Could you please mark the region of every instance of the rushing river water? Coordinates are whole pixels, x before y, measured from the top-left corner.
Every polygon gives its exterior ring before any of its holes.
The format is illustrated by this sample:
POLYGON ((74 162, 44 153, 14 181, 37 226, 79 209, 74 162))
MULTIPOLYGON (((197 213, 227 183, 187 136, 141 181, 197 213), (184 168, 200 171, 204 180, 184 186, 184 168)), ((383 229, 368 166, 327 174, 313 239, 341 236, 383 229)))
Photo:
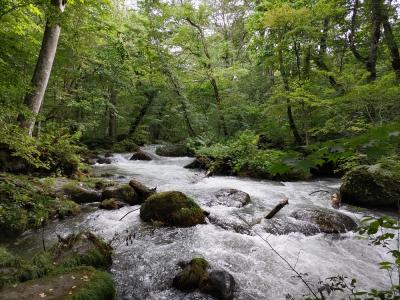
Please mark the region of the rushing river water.
MULTIPOLYGON (((9 247, 13 251, 26 256, 30 256, 42 248, 42 234, 48 244, 56 240, 56 234, 65 235, 83 229, 89 229, 101 235, 107 240, 112 240, 115 254, 111 271, 117 284, 119 299, 164 299, 168 300, 199 299, 212 299, 207 296, 199 293, 186 294, 171 288, 172 279, 179 269, 177 261, 188 260, 195 256, 205 257, 213 267, 226 270, 234 276, 237 284, 236 299, 285 299, 288 293, 296 299, 302 299, 304 294, 308 293, 304 285, 259 236, 238 233, 226 230, 211 224, 200 225, 190 228, 155 228, 140 221, 139 211, 133 212, 120 221, 121 217, 136 207, 127 207, 114 211, 104 211, 88 206, 85 214, 59 222, 53 222, 42 231, 25 233, 9 247)), ((114 175, 110 180, 126 182, 133 177, 151 187, 157 187, 157 191, 181 191, 192 197, 206 210, 221 219, 244 224, 237 214, 250 221, 262 217, 284 198, 288 196, 290 204, 279 213, 283 214, 300 205, 311 204, 329 208, 329 195, 322 193, 309 194, 317 190, 326 190, 333 191, 339 187, 340 181, 333 179, 281 183, 240 178, 219 176, 206 178, 202 172, 184 169, 183 166, 191 162, 192 158, 165 158, 157 157, 152 161, 129 161, 129 155, 115 155, 112 165, 99 165, 94 168, 98 175, 108 173, 114 175), (211 195, 221 188, 236 188, 251 195, 251 203, 243 208, 234 208, 222 206, 206 207, 211 195)), ((278 236, 265 233, 263 221, 252 229, 268 240, 279 253, 296 267, 299 272, 309 274, 304 278, 312 284, 329 277, 341 274, 357 279, 360 288, 386 288, 388 283, 388 275, 380 270, 377 263, 386 259, 385 251, 377 247, 369 246, 367 241, 358 239, 353 232, 339 235, 318 234, 310 237, 299 233, 278 236)), ((363 214, 353 212, 349 208, 343 207, 339 210, 359 220, 363 214)), ((143 149, 154 153, 154 147, 150 146, 143 149)), ((339 295, 334 299, 343 299, 344 295, 339 295)))

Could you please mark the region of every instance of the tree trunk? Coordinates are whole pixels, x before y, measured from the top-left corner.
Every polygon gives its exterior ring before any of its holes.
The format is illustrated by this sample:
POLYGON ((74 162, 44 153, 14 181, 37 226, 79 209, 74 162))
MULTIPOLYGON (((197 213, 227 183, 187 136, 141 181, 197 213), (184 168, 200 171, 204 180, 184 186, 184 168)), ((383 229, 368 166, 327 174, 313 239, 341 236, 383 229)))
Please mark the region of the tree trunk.
MULTIPOLYGON (((36 116, 39 112, 41 108, 43 100, 47 87, 56 52, 61 29, 60 24, 53 24, 53 22, 47 21, 42 43, 41 48, 31 83, 31 87, 25 96, 24 103, 34 115, 27 118, 21 114, 19 117, 21 127, 25 128, 30 136, 32 136, 35 123, 36 116)), ((65 10, 66 0, 52 0, 52 5, 56 7, 57 12, 61 13, 65 10)))
POLYGON ((219 118, 220 126, 219 126, 222 130, 224 136, 227 137, 228 135, 228 133, 224 115, 223 114, 221 102, 222 102, 218 87, 217 83, 214 77, 210 75, 209 76, 209 80, 213 88, 214 96, 216 101, 217 109, 219 113, 219 118))
POLYGON ((378 55, 378 51, 379 43, 381 35, 382 13, 381 9, 382 9, 381 0, 371 0, 371 31, 370 50, 368 59, 366 63, 366 67, 370 74, 369 81, 374 81, 377 77, 376 64, 378 55))
POLYGON ((400 80, 400 56, 398 46, 395 39, 392 29, 392 27, 389 21, 389 18, 386 7, 384 7, 384 3, 382 3, 382 22, 383 24, 385 41, 389 49, 392 61, 392 67, 395 73, 398 80, 400 80))
MULTIPOLYGON (((290 128, 294 138, 296 146, 297 145, 303 145, 303 141, 299 133, 293 117, 291 102, 289 98, 287 100, 287 114, 289 125, 290 128)), ((290 88, 288 78, 286 73, 284 67, 283 57, 282 50, 279 50, 279 63, 281 76, 284 84, 284 89, 288 92, 290 92, 290 88)))
POLYGON ((108 114, 109 112, 109 116, 108 123, 109 121, 108 128, 108 137, 113 140, 115 139, 116 135, 116 107, 117 103, 118 95, 117 91, 112 87, 110 90, 110 104, 108 114))
POLYGON ((154 101, 156 97, 156 91, 149 91, 144 93, 147 99, 146 103, 143 105, 139 113, 136 118, 132 121, 129 132, 129 135, 133 135, 136 131, 138 127, 147 113, 148 109, 150 108, 154 101))

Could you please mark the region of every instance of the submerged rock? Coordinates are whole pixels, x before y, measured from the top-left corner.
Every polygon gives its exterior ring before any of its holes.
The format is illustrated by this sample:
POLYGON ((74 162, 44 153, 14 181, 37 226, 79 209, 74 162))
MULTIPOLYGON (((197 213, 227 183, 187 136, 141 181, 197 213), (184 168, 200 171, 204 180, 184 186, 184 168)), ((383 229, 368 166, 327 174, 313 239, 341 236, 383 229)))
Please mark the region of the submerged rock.
POLYGON ((134 153, 130 159, 131 160, 138 160, 149 161, 153 160, 153 159, 150 154, 147 153, 141 150, 138 150, 138 151, 134 153))
POLYGON ((217 216, 211 214, 207 216, 207 217, 210 223, 216 226, 226 230, 231 231, 242 234, 251 235, 253 235, 251 228, 250 228, 246 225, 242 223, 235 221, 223 219, 217 216))
POLYGON ((62 187, 63 192, 75 202, 80 204, 85 203, 100 202, 101 200, 101 193, 97 190, 86 187, 77 183, 72 183, 66 185, 62 187))
POLYGON ((355 168, 345 175, 343 179, 343 183, 340 189, 340 193, 342 202, 367 207, 391 207, 395 208, 400 198, 400 171, 395 168, 399 164, 395 162, 388 164, 378 164, 370 166, 360 166, 355 168))
POLYGON ((97 159, 97 163, 100 164, 111 164, 112 162, 113 161, 109 158, 101 158, 101 157, 97 159))
POLYGON ((232 275, 225 271, 221 270, 216 270, 208 272, 209 263, 203 258, 194 258, 188 263, 179 264, 184 269, 178 273, 173 280, 173 286, 181 291, 190 292, 197 290, 211 295, 219 300, 230 300, 234 298, 234 292, 236 284, 232 275))
POLYGON ((173 191, 171 192, 164 192, 155 194, 149 197, 142 205, 140 209, 140 215, 141 219, 148 222, 153 221, 157 221, 167 225, 174 226, 185 227, 194 226, 205 222, 205 216, 202 209, 190 198, 180 192, 173 191))
POLYGON ((4 288, 0 291, 0 300, 45 299, 49 299, 56 300, 60 299, 101 300, 111 300, 115 299, 115 288, 111 276, 104 272, 98 271, 89 267, 82 267, 76 269, 58 273, 50 276, 21 283, 17 285, 4 288))
POLYGON ((147 198, 156 193, 156 189, 155 188, 153 189, 147 187, 138 181, 133 179, 129 182, 129 185, 133 188, 137 195, 138 196, 137 199, 138 204, 140 204, 144 202, 147 198))
POLYGON ((139 204, 139 197, 134 188, 127 184, 125 185, 116 186, 108 187, 103 190, 101 197, 104 200, 113 198, 119 201, 127 203, 131 205, 139 204))
POLYGON ((116 210, 121 208, 125 206, 126 204, 122 202, 117 199, 113 198, 109 199, 103 200, 99 206, 100 209, 111 210, 116 210))
POLYGON ((207 204, 210 206, 219 205, 224 205, 224 206, 240 208, 250 203, 250 195, 242 191, 234 189, 221 189, 214 194, 215 198, 207 204))

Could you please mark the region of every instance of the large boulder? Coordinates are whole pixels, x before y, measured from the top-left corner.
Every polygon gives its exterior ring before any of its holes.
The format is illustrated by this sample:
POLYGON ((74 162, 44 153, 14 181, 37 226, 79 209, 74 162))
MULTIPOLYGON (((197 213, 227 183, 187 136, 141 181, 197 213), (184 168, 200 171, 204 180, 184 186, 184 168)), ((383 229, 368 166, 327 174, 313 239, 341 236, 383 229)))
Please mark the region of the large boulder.
POLYGON ((107 187, 102 192, 101 198, 104 200, 113 198, 119 201, 127 203, 131 205, 139 204, 139 196, 135 191, 135 189, 131 186, 127 184, 124 185, 107 187))
POLYGON ((173 191, 171 192, 164 192, 155 194, 149 197, 142 205, 140 209, 140 215, 141 219, 148 222, 153 221, 161 222, 166 225, 184 227, 194 226, 205 222, 205 216, 202 209, 190 198, 180 192, 173 191))
POLYGON ((144 202, 147 198, 156 193, 156 188, 149 188, 138 181, 134 179, 132 179, 131 181, 130 179, 129 185, 133 188, 137 195, 137 200, 138 204, 140 204, 144 202))
POLYGON ((153 160, 152 156, 148 153, 142 150, 138 150, 137 152, 133 153, 133 154, 130 159, 131 160, 136 160, 149 161, 153 160))
POLYGON ((78 300, 111 300, 115 299, 115 288, 111 276, 104 272, 96 270, 90 267, 83 267, 63 272, 57 272, 56 274, 3 288, 0 292, 0 300, 44 299, 55 300, 63 299, 78 300))
POLYGON ((167 145, 161 146, 156 148, 156 154, 160 156, 169 157, 177 157, 190 156, 192 153, 184 143, 179 143, 181 144, 167 145))
POLYGON ((301 233, 307 236, 323 233, 331 234, 336 233, 346 233, 344 232, 355 230, 358 224, 350 217, 336 210, 313 206, 305 206, 296 209, 288 216, 275 217, 269 220, 266 220, 262 223, 265 231, 275 235, 286 235, 290 233, 301 233))
POLYGON ((357 223, 349 216, 339 212, 335 210, 317 207, 304 207, 292 212, 291 217, 295 218, 294 219, 309 223, 316 226, 320 232, 327 233, 344 233, 356 229, 357 223))
POLYGON ((222 189, 214 193, 214 199, 211 200, 208 204, 209 206, 220 205, 231 207, 241 208, 249 203, 251 199, 250 198, 249 194, 246 193, 242 191, 234 189, 222 189))
POLYGON ((378 164, 369 166, 365 165, 357 167, 346 174, 343 179, 343 183, 340 189, 340 193, 342 202, 360 206, 371 207, 397 207, 397 204, 400 199, 400 167, 394 161, 393 164, 378 164))
POLYGON ((201 258, 194 258, 188 263, 181 263, 183 270, 178 273, 173 280, 173 286, 181 291, 190 292, 197 290, 211 295, 218 300, 230 300, 234 298, 234 292, 236 284, 232 275, 223 270, 218 270, 208 271, 209 265, 205 259, 201 258))
POLYGON ((97 159, 97 163, 100 164, 111 164, 112 162, 113 161, 109 158, 104 157, 104 158, 101 157, 97 159))
POLYGON ((63 192, 70 198, 77 203, 81 204, 86 203, 100 202, 102 197, 100 192, 96 190, 83 185, 84 184, 76 183, 70 183, 62 187, 63 192))
POLYGON ((210 164, 211 164, 211 160, 209 158, 202 156, 198 156, 200 157, 196 157, 194 161, 185 166, 184 168, 188 169, 192 169, 207 170, 210 164))

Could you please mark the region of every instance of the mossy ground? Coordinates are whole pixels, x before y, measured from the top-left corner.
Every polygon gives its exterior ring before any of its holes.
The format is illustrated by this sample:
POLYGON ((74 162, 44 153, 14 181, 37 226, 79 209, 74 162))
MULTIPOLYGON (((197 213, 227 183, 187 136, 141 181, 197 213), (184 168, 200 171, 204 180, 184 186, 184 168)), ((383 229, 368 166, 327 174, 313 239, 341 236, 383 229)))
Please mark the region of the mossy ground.
POLYGON ((17 176, 6 173, 0 173, 0 232, 5 236, 19 234, 28 229, 40 227, 48 221, 55 218, 62 218, 69 215, 76 215, 80 210, 79 206, 75 203, 62 197, 57 197, 52 194, 49 188, 49 183, 45 180, 40 180, 36 178, 25 176, 17 176))
POLYGON ((181 192, 161 192, 163 193, 158 193, 151 196, 142 204, 140 211, 140 217, 145 221, 157 221, 162 222, 168 225, 185 227, 192 226, 203 223, 205 219, 203 211, 196 203, 181 192))

